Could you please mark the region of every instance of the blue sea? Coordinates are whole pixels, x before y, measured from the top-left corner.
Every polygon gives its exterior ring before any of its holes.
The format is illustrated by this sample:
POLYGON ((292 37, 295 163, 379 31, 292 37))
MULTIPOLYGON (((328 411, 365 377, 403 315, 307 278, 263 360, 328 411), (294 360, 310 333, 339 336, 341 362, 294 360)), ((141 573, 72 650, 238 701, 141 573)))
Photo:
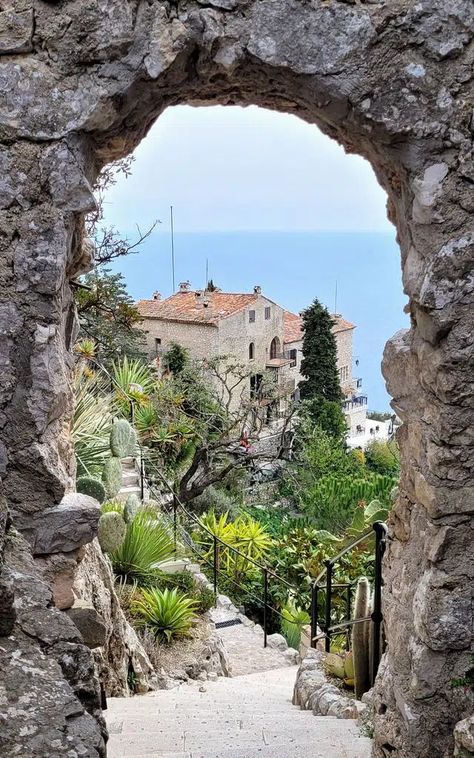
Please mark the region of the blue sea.
MULTIPOLYGON (((206 278, 206 260, 210 278, 224 291, 251 292, 254 285, 261 285, 263 294, 288 309, 298 313, 316 297, 326 305, 331 312, 335 310, 357 326, 354 336, 354 359, 360 361, 353 374, 362 377, 369 409, 381 411, 391 410, 380 367, 385 341, 399 329, 408 327, 408 317, 402 312, 407 299, 402 290, 399 249, 393 232, 312 232, 241 231, 220 233, 175 233, 175 284, 189 279, 193 288, 203 288, 206 278)), ((172 291, 172 276, 169 232, 159 231, 153 233, 144 243, 139 253, 117 261, 113 268, 124 273, 130 294, 136 299, 151 298, 155 290, 167 297, 172 291)), ((127 236, 134 239, 131 231, 127 236)))

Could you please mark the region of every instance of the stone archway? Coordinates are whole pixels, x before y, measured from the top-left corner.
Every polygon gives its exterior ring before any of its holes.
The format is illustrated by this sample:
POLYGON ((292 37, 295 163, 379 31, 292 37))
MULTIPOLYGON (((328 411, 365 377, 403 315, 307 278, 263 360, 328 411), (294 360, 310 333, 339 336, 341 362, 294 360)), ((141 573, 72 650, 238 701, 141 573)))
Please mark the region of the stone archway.
MULTIPOLYGON (((0 304, 2 381, 0 392, 0 477, 13 524, 29 539, 35 553, 72 552, 92 535, 95 520, 77 500, 61 501, 72 485, 73 465, 67 427, 71 412, 70 347, 77 330, 69 282, 91 264, 82 242, 83 214, 94 207, 91 185, 104 164, 131 151, 166 106, 178 103, 251 103, 300 115, 370 162, 388 195, 388 213, 398 230, 404 282, 412 323, 410 331, 397 334, 385 348, 384 371, 395 406, 404 423, 400 433, 402 468, 400 495, 391 520, 390 543, 385 565, 388 653, 376 684, 376 756, 450 756, 454 721, 469 714, 468 695, 449 684, 468 669, 472 629, 472 516, 474 511, 472 346, 474 330, 472 271, 474 244, 474 192, 472 84, 474 9, 471 0, 366 0, 182 0, 61 0, 20 0, 13 9, 5 2, 0 13, 0 241, 2 256, 0 304), (66 521, 89 526, 71 530, 68 543, 54 546, 45 537, 43 526, 66 521)), ((1 634, 14 630, 12 598, 16 592, 18 640, 26 664, 39 658, 47 674, 43 690, 72 701, 57 723, 60 756, 66 740, 77 741, 78 723, 90 755, 101 754, 100 735, 78 701, 98 718, 98 699, 95 683, 82 690, 78 665, 71 674, 65 656, 82 662, 82 678, 91 667, 87 652, 54 610, 46 593, 27 625, 19 601, 22 589, 8 537, 0 594, 0 606, 5 612, 1 634), (65 693, 70 684, 78 697, 65 693)), ((34 576, 33 563, 20 575, 34 576)))

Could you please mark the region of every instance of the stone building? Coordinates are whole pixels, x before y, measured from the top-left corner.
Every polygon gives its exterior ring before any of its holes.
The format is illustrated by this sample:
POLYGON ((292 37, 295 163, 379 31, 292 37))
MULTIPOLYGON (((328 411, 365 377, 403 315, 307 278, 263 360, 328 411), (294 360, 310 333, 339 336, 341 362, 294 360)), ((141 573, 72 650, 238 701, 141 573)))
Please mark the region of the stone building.
MULTIPOLYGON (((191 357, 198 360, 220 356, 230 356, 252 373, 244 393, 240 385, 233 399, 233 408, 237 407, 242 399, 250 398, 258 392, 263 393, 261 404, 266 410, 266 421, 272 421, 285 414, 290 403, 298 397, 298 384, 301 378, 300 374, 303 334, 301 317, 286 310, 263 294, 257 285, 251 293, 226 293, 218 290, 212 291, 192 290, 189 283, 181 283, 177 293, 164 300, 156 292, 152 300, 141 300, 137 305, 143 320, 142 327, 147 334, 147 344, 150 358, 160 365, 162 357, 173 343, 178 343, 187 349, 191 357), (266 397, 264 376, 270 389, 266 397)), ((350 433, 365 426, 367 398, 359 392, 361 380, 352 378, 352 337, 355 326, 336 314, 333 330, 337 348, 337 363, 344 399, 344 409, 350 433)))

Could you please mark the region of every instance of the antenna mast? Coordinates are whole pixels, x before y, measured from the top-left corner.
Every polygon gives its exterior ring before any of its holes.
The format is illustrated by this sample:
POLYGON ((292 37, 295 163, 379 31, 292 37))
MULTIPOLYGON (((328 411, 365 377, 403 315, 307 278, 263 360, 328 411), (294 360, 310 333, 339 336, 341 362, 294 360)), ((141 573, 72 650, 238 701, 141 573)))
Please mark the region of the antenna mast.
POLYGON ((205 288, 206 290, 209 283, 209 261, 207 257, 206 260, 206 271, 205 284, 205 288))
POLYGON ((172 289, 173 295, 176 291, 175 282, 175 264, 174 241, 174 223, 173 210, 173 206, 170 206, 170 215, 171 237, 171 254, 172 276, 172 289))
POLYGON ((336 279, 335 286, 335 292, 334 311, 334 315, 338 314, 337 313, 337 304, 338 290, 338 286, 337 281, 336 279))

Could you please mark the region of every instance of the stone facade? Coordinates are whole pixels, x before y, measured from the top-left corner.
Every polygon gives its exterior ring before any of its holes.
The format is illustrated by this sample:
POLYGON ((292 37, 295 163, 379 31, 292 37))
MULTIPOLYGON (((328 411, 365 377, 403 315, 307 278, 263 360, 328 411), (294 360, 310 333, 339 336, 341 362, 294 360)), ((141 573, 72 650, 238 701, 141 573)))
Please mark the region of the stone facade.
POLYGON ((474 8, 471 0, 376 0, 354 3, 337 0, 154 0, 148 2, 121 0, 64 0, 60 3, 20 0, 3 3, 0 13, 0 361, 2 376, 0 391, 1 561, 0 592, 1 638, 3 703, 22 703, 21 726, 28 730, 19 746, 19 726, 9 713, 1 728, 1 754, 31 756, 104 755, 103 727, 91 656, 66 613, 53 608, 51 591, 35 572, 24 543, 21 560, 10 552, 16 526, 36 542, 34 522, 44 536, 41 518, 72 489, 74 470, 69 428, 72 406, 70 350, 77 332, 70 282, 90 266, 89 247, 83 245, 83 216, 95 206, 91 189, 103 165, 132 151, 165 107, 178 103, 258 104, 301 116, 351 151, 368 158, 388 196, 388 215, 397 228, 411 328, 392 337, 385 351, 384 371, 402 427, 398 433, 402 468, 399 498, 392 513, 385 565, 384 607, 388 646, 375 687, 375 755, 402 758, 445 758, 453 753, 455 724, 471 715, 473 697, 464 689, 451 687, 452 677, 462 677, 469 668, 472 633, 474 474, 473 310, 474 212, 473 112, 474 8))
MULTIPOLYGON (((200 360, 217 357, 229 358, 250 373, 257 376, 269 376, 275 381, 277 400, 272 404, 273 418, 276 412, 285 413, 296 394, 301 375, 302 347, 301 319, 261 294, 261 287, 255 287, 253 296, 231 293, 192 291, 188 282, 180 285, 180 291, 163 301, 158 295, 152 300, 140 301, 137 305, 143 318, 142 327, 146 334, 149 356, 160 368, 162 357, 174 342, 184 347, 193 359, 200 360)), ((352 375, 352 339, 353 325, 338 316, 334 328, 341 388, 344 393, 354 394, 352 375)), ((238 411, 241 401, 250 399, 251 387, 249 381, 237 386, 232 398, 231 411, 238 411)), ((347 411, 348 427, 352 428, 352 412, 347 411)))

